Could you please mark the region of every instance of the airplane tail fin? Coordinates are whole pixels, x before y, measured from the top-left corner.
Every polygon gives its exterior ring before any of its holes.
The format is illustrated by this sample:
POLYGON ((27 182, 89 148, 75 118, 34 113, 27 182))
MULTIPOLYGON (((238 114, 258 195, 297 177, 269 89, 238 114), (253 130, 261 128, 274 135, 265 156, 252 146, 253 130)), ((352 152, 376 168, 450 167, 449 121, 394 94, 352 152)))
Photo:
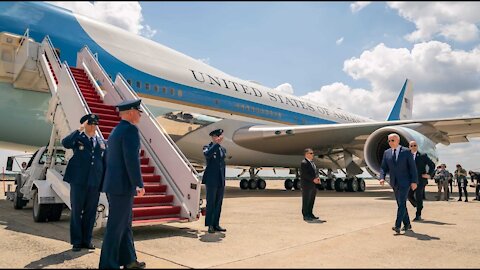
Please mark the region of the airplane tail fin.
POLYGON ((401 120, 408 120, 412 118, 413 98, 413 92, 412 85, 410 80, 406 79, 404 84, 392 109, 386 121, 401 120))

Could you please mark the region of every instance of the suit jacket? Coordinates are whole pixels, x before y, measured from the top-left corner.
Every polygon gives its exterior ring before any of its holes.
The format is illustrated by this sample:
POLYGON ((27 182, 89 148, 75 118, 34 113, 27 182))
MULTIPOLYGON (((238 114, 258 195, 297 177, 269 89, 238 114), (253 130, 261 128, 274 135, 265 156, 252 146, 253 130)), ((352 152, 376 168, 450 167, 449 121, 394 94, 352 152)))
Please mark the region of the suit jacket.
POLYGON ((427 154, 422 154, 417 151, 415 157, 415 162, 417 169, 417 175, 419 183, 419 184, 426 185, 428 184, 428 180, 422 177, 422 174, 428 173, 430 176, 430 178, 433 178, 435 173, 435 165, 431 159, 429 158, 427 154), (427 173, 426 167, 428 164, 428 171, 427 173))
POLYGON ((69 160, 63 180, 71 184, 83 186, 98 187, 99 191, 104 178, 105 166, 106 146, 104 141, 100 137, 96 137, 97 142, 94 148, 85 133, 76 130, 62 140, 62 145, 68 149, 73 149, 73 157, 69 160))
POLYGON ((315 171, 310 161, 305 158, 305 159, 302 160, 300 170, 300 179, 303 181, 313 183, 313 180, 318 177, 318 172, 315 171))
POLYGON ((388 174, 390 175, 390 185, 397 188, 400 187, 406 188, 412 183, 418 183, 417 169, 411 151, 407 148, 401 146, 399 152, 398 157, 396 161, 393 155, 393 150, 390 148, 384 151, 380 172, 380 179, 385 179, 385 175, 388 174))
POLYGON ((213 187, 221 187, 225 186, 225 166, 226 149, 219 144, 211 142, 203 147, 203 153, 206 159, 206 168, 203 175, 202 180, 202 184, 213 187))
POLYGON ((122 119, 117 126, 112 131, 108 139, 108 152, 106 161, 106 170, 104 183, 102 192, 118 195, 136 195, 136 187, 142 188, 144 187, 141 172, 139 153, 140 149, 140 140, 137 127, 129 122, 122 119))

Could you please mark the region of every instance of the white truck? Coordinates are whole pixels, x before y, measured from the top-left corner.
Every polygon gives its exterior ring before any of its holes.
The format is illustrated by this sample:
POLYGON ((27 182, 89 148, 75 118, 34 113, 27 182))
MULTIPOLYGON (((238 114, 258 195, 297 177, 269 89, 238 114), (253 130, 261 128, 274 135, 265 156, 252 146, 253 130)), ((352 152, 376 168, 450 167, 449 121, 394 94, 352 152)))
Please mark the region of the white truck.
MULTIPOLYGON (((61 217, 63 209, 67 207, 71 208, 69 196, 70 189, 69 184, 63 181, 63 177, 67 163, 65 156, 65 150, 62 146, 49 147, 45 146, 38 149, 31 157, 25 168, 15 176, 15 187, 13 192, 11 187, 4 193, 8 200, 12 200, 14 209, 21 209, 27 205, 30 201, 32 202, 33 218, 35 222, 59 221, 61 217)), ((96 218, 95 229, 105 225, 106 221, 106 216, 105 209, 108 203, 104 194, 101 194, 96 218)), ((6 170, 12 171, 13 164, 15 160, 14 156, 8 158, 6 170)))

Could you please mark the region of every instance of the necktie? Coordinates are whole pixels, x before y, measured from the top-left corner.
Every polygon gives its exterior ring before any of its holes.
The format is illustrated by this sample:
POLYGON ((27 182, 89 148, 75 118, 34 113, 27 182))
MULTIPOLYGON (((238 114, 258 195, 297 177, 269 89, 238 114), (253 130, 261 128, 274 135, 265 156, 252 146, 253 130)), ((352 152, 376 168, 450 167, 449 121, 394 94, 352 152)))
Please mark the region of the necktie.
POLYGON ((90 140, 92 148, 94 147, 94 141, 92 136, 90 139, 90 140))
POLYGON ((395 148, 393 151, 393 156, 395 163, 397 161, 396 150, 395 148))
POLYGON ((415 161, 416 155, 416 154, 413 154, 413 158, 415 161))

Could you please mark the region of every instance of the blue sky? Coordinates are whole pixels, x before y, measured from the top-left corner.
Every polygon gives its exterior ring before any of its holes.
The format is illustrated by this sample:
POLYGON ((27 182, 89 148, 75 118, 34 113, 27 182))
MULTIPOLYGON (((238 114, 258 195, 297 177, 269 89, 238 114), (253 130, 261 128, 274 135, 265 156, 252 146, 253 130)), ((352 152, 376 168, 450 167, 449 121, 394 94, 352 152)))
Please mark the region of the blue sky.
MULTIPOLYGON (((56 4, 146 37, 192 57, 239 78, 257 81, 268 87, 279 89, 324 105, 342 109, 378 120, 386 118, 405 79, 409 78, 414 84, 413 118, 423 119, 480 116, 480 42, 480 2, 93 2, 56 2, 56 4)), ((478 149, 480 141, 474 138, 471 143, 455 144, 449 146, 437 145, 441 160, 451 169, 457 163, 463 163, 467 169, 480 169, 478 149)))

